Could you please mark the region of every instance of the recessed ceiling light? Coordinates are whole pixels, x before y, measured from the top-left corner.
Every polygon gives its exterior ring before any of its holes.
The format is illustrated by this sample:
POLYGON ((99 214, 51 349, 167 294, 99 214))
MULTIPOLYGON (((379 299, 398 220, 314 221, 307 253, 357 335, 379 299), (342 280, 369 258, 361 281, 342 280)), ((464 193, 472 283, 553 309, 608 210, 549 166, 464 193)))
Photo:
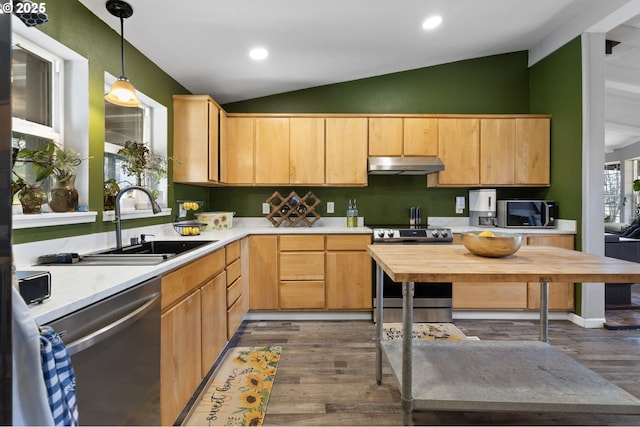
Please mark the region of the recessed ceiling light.
POLYGON ((429 17, 423 21, 422 28, 425 30, 430 30, 434 29, 440 25, 442 21, 442 17, 438 15, 434 15, 429 17))
POLYGON ((267 57, 269 53, 266 49, 262 48, 253 48, 249 53, 250 57, 255 60, 262 60, 266 58, 267 57))

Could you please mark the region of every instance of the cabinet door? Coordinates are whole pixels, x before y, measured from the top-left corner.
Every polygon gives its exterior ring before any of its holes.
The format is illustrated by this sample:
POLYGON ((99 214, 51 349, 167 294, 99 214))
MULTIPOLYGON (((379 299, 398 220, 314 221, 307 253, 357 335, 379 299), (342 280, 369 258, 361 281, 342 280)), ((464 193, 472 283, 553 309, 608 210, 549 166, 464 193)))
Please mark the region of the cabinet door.
POLYGON ((370 156, 403 156, 403 118, 393 118, 371 117, 369 121, 368 150, 370 156))
POLYGON ((204 377, 207 374, 218 356, 226 344, 227 338, 227 318, 226 291, 227 289, 224 271, 206 283, 201 288, 201 326, 202 336, 201 343, 202 349, 201 372, 204 377))
POLYGON ((480 184, 485 185, 512 185, 515 181, 515 175, 516 163, 515 158, 516 136, 516 125, 514 119, 481 119, 480 156, 480 184))
POLYGON ((256 184, 289 184, 289 118, 271 117, 261 117, 255 119, 255 180, 256 184))
POLYGON ((324 118, 298 118, 290 118, 289 161, 289 182, 292 184, 304 184, 308 185, 315 184, 320 185, 325 183, 325 123, 324 118))
POLYGON ((334 251, 326 253, 326 303, 327 309, 372 309, 372 259, 368 253, 361 251, 334 251))
POLYGON ((438 153, 445 166, 445 170, 433 175, 437 177, 437 185, 479 185, 479 119, 462 119, 439 119, 438 130, 438 153))
POLYGON ((438 119, 434 118, 404 118, 404 156, 434 156, 438 155, 438 119))
POLYGON ((277 268, 277 257, 278 253, 277 240, 277 236, 261 236, 257 235, 249 237, 249 277, 250 283, 249 300, 249 308, 252 310, 276 310, 278 307, 278 302, 277 289, 278 285, 277 268))
MULTIPOLYGON (((551 310, 573 310, 574 306, 574 283, 551 283, 549 286, 549 301, 548 308, 551 310)), ((527 245, 558 247, 568 249, 574 249, 574 235, 530 235, 526 237, 527 241, 527 245)), ((539 309, 540 305, 540 284, 537 282, 528 284, 528 309, 539 309)))
POLYGON ((201 298, 200 290, 196 290, 188 297, 161 315, 161 376, 160 380, 161 394, 160 415, 161 425, 172 425, 192 395, 202 378, 201 367, 201 298))
POLYGON ((215 102, 207 96, 197 95, 175 95, 173 99, 174 115, 174 143, 173 156, 183 164, 174 168, 173 178, 175 182, 188 183, 200 183, 217 182, 219 178, 218 159, 219 108, 215 102))
POLYGON ((255 147, 254 143, 255 125, 254 118, 238 117, 227 117, 226 124, 225 153, 226 161, 226 183, 233 184, 254 184, 254 155, 255 147))
POLYGON ((367 185, 367 133, 368 127, 366 118, 326 118, 326 184, 331 185, 367 185))
POLYGON ((550 185, 550 118, 517 118, 516 121, 516 138, 517 142, 515 159, 516 169, 515 184, 528 185, 550 185))

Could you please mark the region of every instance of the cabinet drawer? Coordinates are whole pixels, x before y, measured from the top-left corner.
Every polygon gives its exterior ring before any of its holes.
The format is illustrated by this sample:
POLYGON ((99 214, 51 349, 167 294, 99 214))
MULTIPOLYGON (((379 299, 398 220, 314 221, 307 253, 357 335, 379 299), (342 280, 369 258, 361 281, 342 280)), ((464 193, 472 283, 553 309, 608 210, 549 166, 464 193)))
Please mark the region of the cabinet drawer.
POLYGON ((279 247, 280 251, 315 251, 324 250, 324 235, 308 235, 304 236, 298 235, 283 235, 279 237, 279 247))
POLYGON ((324 280, 324 252, 291 252, 289 253, 281 253, 279 258, 280 260, 280 280, 324 280))
POLYGON ((325 300, 324 281, 290 281, 288 282, 280 282, 279 290, 280 304, 280 309, 321 309, 325 307, 325 300))
POLYGON ((241 295, 229 309, 228 307, 227 314, 227 339, 231 339, 231 338, 241 324, 244 316, 243 306, 242 301, 243 297, 241 295))
POLYGON ((240 257, 240 241, 235 241, 225 246, 226 264, 228 265, 232 262, 240 257))
POLYGON ((226 270, 226 274, 227 284, 233 283, 241 274, 241 263, 239 259, 227 266, 226 270))
POLYGON ((371 243, 371 236, 368 234, 359 235, 355 234, 347 234, 345 235, 328 235, 326 240, 327 250, 366 250, 366 246, 371 243))
POLYGON ((527 283, 523 282, 485 283, 473 283, 459 282, 453 284, 452 301, 454 309, 527 309, 527 283))
POLYGON ((241 279, 239 279, 234 282, 230 284, 227 288, 226 294, 227 308, 231 307, 241 295, 242 293, 241 279))
POLYGON ((162 293, 162 301, 161 305, 163 310, 185 296, 192 290, 198 287, 205 281, 224 269, 225 257, 224 251, 218 249, 218 251, 202 257, 178 269, 173 271, 162 277, 161 281, 162 293))

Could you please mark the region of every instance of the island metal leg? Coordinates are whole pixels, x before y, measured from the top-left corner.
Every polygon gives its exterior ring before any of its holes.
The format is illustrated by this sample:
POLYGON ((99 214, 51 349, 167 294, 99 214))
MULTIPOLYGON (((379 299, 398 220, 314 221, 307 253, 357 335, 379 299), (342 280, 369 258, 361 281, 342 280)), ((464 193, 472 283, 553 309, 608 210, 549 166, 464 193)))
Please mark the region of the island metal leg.
POLYGON ((402 282, 403 302, 403 321, 402 356, 402 376, 401 393, 403 416, 403 425, 412 425, 413 398, 412 395, 412 339, 413 317, 413 308, 414 282, 402 282))
POLYGON ((539 337, 540 341, 547 342, 548 344, 548 298, 549 282, 542 278, 541 277, 540 284, 540 330, 539 337))
POLYGON ((382 267, 378 264, 376 264, 376 298, 377 304, 375 316, 377 320, 376 327, 376 376, 377 384, 380 385, 382 378, 382 350, 383 320, 383 275, 384 273, 382 267))

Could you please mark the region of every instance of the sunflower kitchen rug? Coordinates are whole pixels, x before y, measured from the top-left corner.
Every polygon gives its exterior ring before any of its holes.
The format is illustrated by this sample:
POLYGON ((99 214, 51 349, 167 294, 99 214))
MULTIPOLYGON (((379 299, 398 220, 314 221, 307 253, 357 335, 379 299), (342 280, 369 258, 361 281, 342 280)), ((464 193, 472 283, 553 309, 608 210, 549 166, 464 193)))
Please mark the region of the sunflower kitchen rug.
POLYGON ((258 426, 262 425, 281 352, 281 346, 269 347, 239 347, 229 350, 200 401, 183 424, 189 426, 258 426))
MULTIPOLYGON (((412 339, 435 340, 464 340, 468 338, 456 327, 450 323, 413 323, 412 339)), ((402 339, 402 323, 383 323, 383 339, 391 340, 398 339, 402 339)))

